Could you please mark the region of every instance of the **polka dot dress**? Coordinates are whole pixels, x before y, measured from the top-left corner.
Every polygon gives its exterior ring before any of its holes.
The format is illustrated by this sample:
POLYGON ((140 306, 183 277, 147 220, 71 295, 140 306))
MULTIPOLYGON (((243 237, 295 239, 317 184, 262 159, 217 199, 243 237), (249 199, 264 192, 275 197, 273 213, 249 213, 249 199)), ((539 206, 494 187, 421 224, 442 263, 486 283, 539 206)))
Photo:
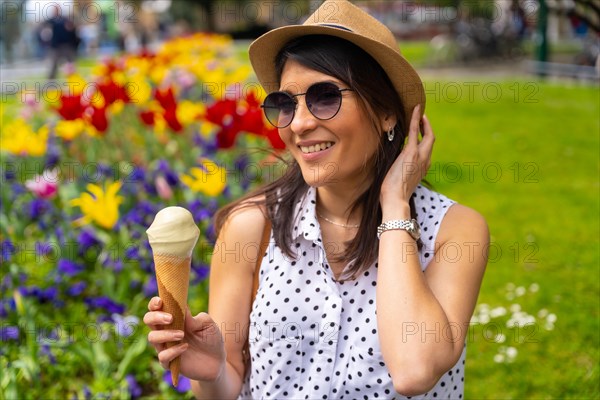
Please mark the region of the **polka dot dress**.
MULTIPOLYGON (((288 259, 272 240, 261 266, 259 287, 250 317, 250 343, 251 365, 245 379, 239 399, 401 399, 407 398, 396 393, 382 355, 378 339, 376 305, 377 262, 354 281, 336 281, 327 261, 315 212, 316 190, 311 187, 295 209, 298 220, 294 233, 293 247, 299 255, 297 260, 288 259)), ((423 270, 434 255, 434 243, 442 218, 454 201, 419 185, 413 195, 417 209, 417 218, 422 230, 423 247, 420 253, 420 259, 423 270)), ((429 392, 412 399, 461 399, 463 395, 465 348, 457 364, 443 376, 429 392)))

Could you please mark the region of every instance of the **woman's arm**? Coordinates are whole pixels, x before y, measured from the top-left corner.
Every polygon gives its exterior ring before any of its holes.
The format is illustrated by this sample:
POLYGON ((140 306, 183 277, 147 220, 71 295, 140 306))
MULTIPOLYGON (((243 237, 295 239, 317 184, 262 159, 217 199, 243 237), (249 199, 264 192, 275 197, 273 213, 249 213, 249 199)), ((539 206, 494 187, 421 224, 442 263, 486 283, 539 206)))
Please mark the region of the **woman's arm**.
POLYGON ((220 376, 213 382, 192 382, 192 390, 197 399, 234 399, 238 397, 241 390, 245 373, 245 367, 241 351, 248 339, 248 332, 251 296, 254 270, 257 263, 257 257, 263 257, 258 254, 265 222, 265 217, 258 206, 249 206, 234 211, 228 218, 222 229, 216 242, 212 257, 209 286, 209 314, 220 330, 224 341, 226 356, 226 364, 220 376))
MULTIPOLYGON (((377 292, 377 306, 378 328, 382 352, 397 391, 404 395, 422 394, 432 388, 442 375, 456 363, 462 352, 472 313, 477 299, 487 260, 489 237, 487 226, 483 218, 472 209, 456 204, 449 208, 438 233, 435 256, 423 274, 415 241, 406 231, 395 230, 383 233, 380 241, 377 292)), ((395 219, 410 219, 410 214, 407 209, 393 214, 384 215, 384 220, 395 219)))
MULTIPOLYGON (((386 231, 381 235, 378 260, 377 305, 378 329, 382 352, 397 391, 405 396, 425 393, 434 386, 441 376, 455 364, 461 355, 470 320, 478 295, 486 264, 489 235, 486 222, 478 213, 466 207, 456 204, 449 208, 441 224, 436 240, 435 256, 423 274, 418 255, 417 245, 408 232, 401 230, 386 231), (447 257, 448 254, 461 254, 457 257, 447 257)), ((407 143, 389 171, 382 185, 380 201, 383 221, 410 219, 409 198, 430 167, 432 149, 435 138, 426 116, 420 121, 419 106, 416 106, 411 120, 407 143), (422 141, 418 141, 419 125, 421 125, 422 141)))

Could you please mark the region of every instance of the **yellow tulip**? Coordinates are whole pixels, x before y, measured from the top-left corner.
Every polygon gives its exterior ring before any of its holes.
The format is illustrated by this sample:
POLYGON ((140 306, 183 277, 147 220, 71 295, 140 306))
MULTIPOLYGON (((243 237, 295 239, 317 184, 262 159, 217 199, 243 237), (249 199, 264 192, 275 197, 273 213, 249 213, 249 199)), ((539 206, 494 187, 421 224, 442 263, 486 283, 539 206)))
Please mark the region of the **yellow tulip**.
POLYGON ((116 196, 121 186, 121 182, 115 182, 110 184, 105 192, 100 186, 93 184, 88 184, 86 188, 89 193, 82 193, 80 197, 75 199, 71 200, 70 204, 79 207, 83 213, 83 217, 76 221, 76 224, 81 225, 93 222, 106 229, 112 229, 118 221, 119 214, 118 207, 124 199, 120 196, 116 196))
POLYGON ((178 104, 176 112, 177 118, 182 125, 187 126, 195 121, 205 113, 205 107, 203 103, 195 103, 188 100, 184 100, 178 104))
POLYGON ((68 87, 67 93, 62 93, 70 96, 81 95, 86 88, 88 84, 84 78, 78 74, 70 74, 66 79, 64 85, 68 87))
POLYGON ((18 155, 42 156, 46 153, 49 130, 46 125, 42 126, 36 133, 29 124, 23 118, 18 118, 11 122, 1 129, 0 140, 0 149, 18 155))
POLYGON ((55 127, 55 131, 56 135, 68 141, 72 140, 81 134, 84 130, 86 126, 85 122, 79 118, 74 120, 62 120, 57 122, 55 127))
POLYGON ((109 105, 107 109, 111 115, 117 115, 121 113, 123 111, 125 104, 122 100, 116 100, 113 104, 109 105))
POLYGON ((92 105, 97 108, 104 108, 106 104, 105 98, 104 97, 102 93, 98 90, 97 89, 89 98, 90 105, 92 105))
POLYGON ((190 175, 182 174, 181 177, 181 181, 193 191, 203 193, 212 197, 217 196, 222 193, 226 186, 226 170, 220 167, 215 163, 207 159, 202 161, 202 168, 196 167, 190 169, 190 175))
POLYGON ((139 106, 145 105, 149 100, 152 94, 152 87, 149 85, 144 76, 137 74, 132 76, 129 82, 125 87, 128 95, 131 99, 131 102, 136 104, 139 106))

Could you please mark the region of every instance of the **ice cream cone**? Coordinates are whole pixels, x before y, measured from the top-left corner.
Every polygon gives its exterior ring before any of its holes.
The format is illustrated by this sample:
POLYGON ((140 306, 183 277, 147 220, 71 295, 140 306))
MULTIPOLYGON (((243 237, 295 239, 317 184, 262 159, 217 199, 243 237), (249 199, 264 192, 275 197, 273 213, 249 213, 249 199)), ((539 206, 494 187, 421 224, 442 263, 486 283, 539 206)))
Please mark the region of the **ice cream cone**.
MULTIPOLYGON (((187 304, 188 287, 191 262, 191 258, 184 258, 175 256, 158 254, 154 256, 155 268, 159 295, 163 303, 163 311, 172 315, 173 319, 171 323, 165 327, 165 329, 176 330, 184 330, 185 315, 187 304)), ((173 385, 177 387, 179 374, 180 358, 178 357, 169 364, 173 385)), ((177 344, 177 342, 169 342, 166 347, 170 347, 177 344)))
MULTIPOLYGON (((159 295, 163 302, 163 311, 172 315, 173 321, 164 329, 175 330, 184 330, 192 251, 198 239, 199 231, 189 211, 179 207, 169 207, 162 210, 157 214, 153 223, 147 232, 152 249, 159 295)), ((177 357, 169 364, 173 385, 177 387, 180 368, 180 357, 177 357)), ((179 342, 169 342, 166 347, 172 347, 179 342)))

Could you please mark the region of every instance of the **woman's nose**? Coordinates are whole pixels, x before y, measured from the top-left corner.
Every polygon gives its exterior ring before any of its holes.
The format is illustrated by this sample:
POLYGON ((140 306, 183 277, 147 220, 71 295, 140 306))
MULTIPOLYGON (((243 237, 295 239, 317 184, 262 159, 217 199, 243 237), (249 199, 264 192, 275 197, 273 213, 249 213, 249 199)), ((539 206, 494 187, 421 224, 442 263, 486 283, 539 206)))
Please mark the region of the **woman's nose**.
POLYGON ((296 134, 300 135, 311 130, 315 128, 317 124, 317 120, 311 112, 310 112, 306 103, 303 99, 299 99, 295 112, 295 114, 290 125, 291 130, 296 134))

